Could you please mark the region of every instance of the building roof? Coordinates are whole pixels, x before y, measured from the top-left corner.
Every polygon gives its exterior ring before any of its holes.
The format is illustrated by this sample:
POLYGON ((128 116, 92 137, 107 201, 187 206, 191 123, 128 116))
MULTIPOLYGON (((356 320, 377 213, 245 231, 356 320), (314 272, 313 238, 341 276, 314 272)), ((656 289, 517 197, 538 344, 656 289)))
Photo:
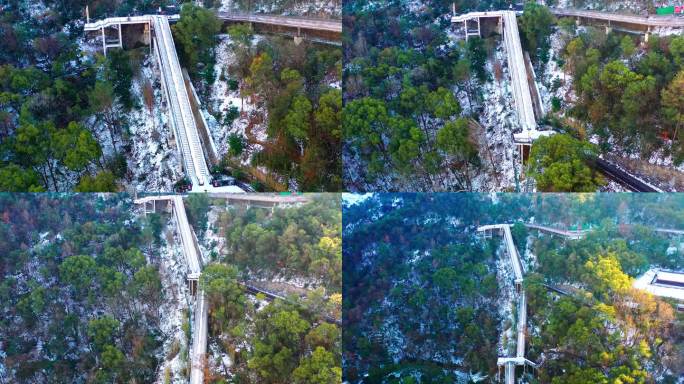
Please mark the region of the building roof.
POLYGON ((639 289, 645 290, 656 296, 673 298, 684 302, 684 287, 682 286, 666 283, 671 280, 661 280, 657 283, 659 275, 666 279, 674 278, 676 282, 684 276, 684 272, 681 273, 662 271, 658 269, 651 269, 645 273, 645 274, 634 280, 633 287, 639 289))

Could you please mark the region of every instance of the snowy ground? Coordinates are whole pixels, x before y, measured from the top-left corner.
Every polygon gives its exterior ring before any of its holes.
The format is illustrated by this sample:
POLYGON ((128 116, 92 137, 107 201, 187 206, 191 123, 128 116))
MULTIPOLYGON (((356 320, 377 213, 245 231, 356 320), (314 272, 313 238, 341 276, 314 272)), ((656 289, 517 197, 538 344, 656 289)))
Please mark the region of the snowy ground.
POLYGON ((147 56, 143 63, 140 73, 133 81, 132 92, 134 99, 141 108, 134 109, 128 114, 129 128, 131 136, 130 141, 132 147, 129 168, 133 174, 133 183, 137 192, 154 191, 172 191, 174 182, 183 177, 172 131, 166 123, 167 119, 166 111, 162 104, 161 84, 154 69, 155 63, 147 56), (143 88, 148 81, 154 91, 154 103, 150 111, 145 104, 143 93, 143 88))
POLYGON ((514 127, 518 124, 514 106, 506 53, 501 40, 498 40, 493 55, 487 62, 487 73, 494 74, 494 65, 501 66, 503 76, 499 80, 494 78, 490 81, 476 88, 481 92, 482 99, 481 110, 477 111, 470 105, 464 91, 459 92, 457 96, 466 113, 477 112, 479 122, 485 130, 486 140, 491 157, 481 159, 491 171, 478 175, 473 182, 473 191, 506 191, 516 187, 516 173, 520 176, 521 169, 518 149, 513 140, 514 127), (494 170, 500 174, 497 181, 493 174, 494 170))
POLYGON ((541 79, 537 79, 537 86, 539 90, 543 105, 544 111, 552 112, 552 99, 557 96, 566 106, 572 103, 576 100, 572 84, 572 77, 565 74, 565 73, 558 63, 567 42, 573 37, 558 28, 550 35, 550 53, 551 59, 548 61, 543 69, 541 79), (554 90, 554 82, 561 86, 554 90))
MULTIPOLYGON (((125 152, 128 168, 128 172, 124 181, 125 190, 143 192, 157 191, 164 192, 173 190, 173 183, 183 177, 173 134, 167 123, 166 107, 162 99, 161 85, 154 61, 145 47, 145 54, 138 72, 134 72, 131 91, 134 107, 129 111, 118 111, 124 118, 123 142, 117 138, 115 151, 108 129, 93 116, 88 119, 86 125, 92 128, 94 136, 102 148, 104 158, 109 159, 117 152, 125 152), (146 105, 142 91, 147 83, 153 91, 151 109, 146 105)), ((90 56, 102 51, 97 39, 79 41, 80 49, 90 56)), ((122 108, 118 102, 116 108, 122 108)))
POLYGON ((220 213, 224 211, 223 207, 212 206, 208 213, 208 224, 207 229, 204 234, 202 240, 199 244, 201 256, 204 264, 217 261, 219 256, 224 252, 224 248, 226 241, 225 235, 222 232, 217 224, 220 213))
MULTIPOLYGON (((246 130, 250 114, 257 111, 257 107, 247 98, 241 98, 239 89, 231 92, 228 85, 228 79, 240 80, 230 73, 229 67, 235 64, 236 57, 231 47, 232 41, 227 34, 219 35, 219 43, 216 50, 215 82, 211 88, 210 97, 210 104, 202 111, 207 121, 209 130, 218 152, 217 157, 221 158, 229 151, 228 139, 231 134, 235 134, 246 139, 246 130), (225 126, 223 122, 219 122, 214 115, 220 115, 222 120, 231 107, 237 108, 240 116, 234 120, 230 126, 225 126)), ((242 164, 249 165, 252 154, 261 149, 259 145, 249 145, 242 154, 241 159, 242 164)), ((258 140, 266 140, 266 128, 264 123, 254 127, 252 131, 258 140)), ((253 42, 255 46, 262 37, 256 35, 253 42)))

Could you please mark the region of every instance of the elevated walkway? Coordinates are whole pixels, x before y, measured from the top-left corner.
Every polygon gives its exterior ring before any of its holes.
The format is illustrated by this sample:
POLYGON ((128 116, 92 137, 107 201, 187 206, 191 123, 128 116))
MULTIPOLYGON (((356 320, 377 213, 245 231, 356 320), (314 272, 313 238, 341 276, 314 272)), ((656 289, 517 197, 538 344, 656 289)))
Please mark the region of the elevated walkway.
POLYGON ((123 48, 122 25, 141 24, 145 25, 145 31, 150 35, 150 42, 159 68, 163 94, 166 101, 169 118, 168 120, 175 137, 184 169, 193 186, 208 186, 211 182, 211 178, 197 127, 198 124, 192 111, 188 90, 184 81, 180 64, 172 37, 169 20, 177 20, 179 16, 149 15, 126 17, 116 17, 85 24, 84 28, 85 32, 101 31, 104 55, 108 48, 116 47, 123 48), (118 30, 118 41, 108 44, 105 31, 112 27, 118 30))
POLYGON ((153 204, 153 210, 157 201, 171 202, 181 240, 183 253, 187 263, 189 272, 187 276, 191 292, 196 297, 192 325, 192 345, 190 351, 191 366, 190 379, 190 384, 202 384, 204 380, 204 370, 206 359, 208 324, 208 306, 204 292, 199 290, 198 283, 201 273, 202 260, 196 238, 187 218, 182 196, 178 195, 161 195, 157 196, 148 196, 134 200, 135 204, 143 205, 147 214, 149 204, 153 204))
POLYGON ((509 257, 511 258, 511 264, 514 274, 514 283, 519 294, 518 307, 518 317, 516 333, 516 348, 515 357, 500 357, 497 361, 497 366, 504 366, 505 383, 515 384, 515 366, 522 365, 529 365, 536 368, 538 365, 530 361, 525 358, 525 353, 527 322, 527 306, 526 295, 523 288, 524 270, 519 254, 515 246, 510 229, 511 224, 495 224, 477 227, 477 231, 485 234, 485 237, 488 232, 499 231, 503 235, 509 257))
POLYGON ((466 41, 470 36, 481 36, 481 18, 497 18, 499 22, 499 29, 502 33, 504 46, 507 56, 508 67, 511 80, 511 89, 519 125, 521 131, 513 134, 513 140, 519 147, 521 159, 524 159, 526 151, 532 143, 541 137, 550 136, 556 132, 549 130, 538 130, 537 118, 535 114, 535 101, 538 113, 542 111, 541 102, 538 98, 539 93, 533 80, 533 71, 530 67, 529 74, 527 68, 521 43, 515 11, 499 10, 501 11, 478 12, 456 15, 451 18, 451 23, 463 23, 466 41), (477 29, 469 28, 469 22, 474 20, 477 24, 477 29), (531 87, 535 87, 534 92, 531 87))
POLYGON ((340 20, 322 19, 274 15, 244 14, 228 12, 219 12, 217 15, 219 19, 226 21, 244 22, 248 23, 268 25, 304 29, 311 30, 332 32, 342 34, 342 23, 340 20))
POLYGON ((563 230, 550 227, 532 224, 524 224, 528 228, 535 229, 550 234, 562 236, 573 240, 580 239, 590 232, 590 230, 563 230))

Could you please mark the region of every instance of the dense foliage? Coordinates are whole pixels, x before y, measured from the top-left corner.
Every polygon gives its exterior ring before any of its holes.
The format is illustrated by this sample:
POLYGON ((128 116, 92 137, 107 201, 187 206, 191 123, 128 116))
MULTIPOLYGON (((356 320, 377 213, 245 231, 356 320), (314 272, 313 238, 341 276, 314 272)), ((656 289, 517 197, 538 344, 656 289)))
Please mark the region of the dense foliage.
MULTIPOLYGON (((104 383, 152 382, 156 379, 157 359, 162 339, 158 308, 163 298, 154 247, 159 238, 159 225, 146 225, 141 230, 141 223, 132 218, 130 203, 117 196, 71 195, 58 196, 42 195, 0 194, 0 249, 3 255, 0 259, 0 342, 2 346, 4 380, 21 383, 86 382, 104 383)), ((155 221, 153 214, 150 223, 155 221)))
MULTIPOLYGON (((231 139, 231 152, 227 154, 228 159, 240 157, 245 142, 252 146, 258 145, 259 151, 251 158, 253 166, 265 166, 285 185, 291 184, 301 191, 337 191, 342 189, 341 182, 342 165, 340 151, 342 99, 340 89, 330 85, 340 80, 341 49, 307 41, 297 44, 290 38, 266 35, 254 46, 253 31, 245 25, 237 25, 227 29, 232 42, 229 48, 235 56, 235 61, 226 71, 239 80, 241 95, 251 98, 257 105, 258 113, 251 115, 245 138, 231 139), (257 139, 251 132, 252 127, 261 123, 267 120, 265 140, 257 139)), ((219 116, 219 120, 233 121, 226 116, 219 116)))
POLYGON ((549 60, 550 40, 549 38, 552 32, 553 25, 556 21, 555 17, 547 7, 533 2, 526 2, 523 13, 519 21, 519 26, 523 48, 529 53, 532 60, 538 62, 545 63, 549 60))
POLYGON ((223 261, 265 276, 310 277, 322 282, 332 292, 340 292, 342 260, 341 215, 339 195, 324 194, 316 197, 312 197, 313 201, 296 207, 277 209, 272 212, 262 208, 250 208, 246 210, 233 208, 222 214, 218 220, 218 225, 225 233, 227 249, 224 255, 218 255, 218 260, 223 261))
POLYGON ((631 278, 643 273, 652 265, 676 269, 684 268, 681 254, 668 252, 669 239, 653 232, 651 227, 618 227, 608 218, 585 239, 561 245, 558 238, 542 238, 535 242, 534 252, 538 255, 539 273, 527 281, 530 291, 529 300, 532 319, 542 327, 531 339, 530 355, 535 359, 544 352, 547 361, 539 373, 540 381, 555 383, 612 382, 643 382, 674 383, 681 372, 682 356, 676 351, 681 351, 683 339, 677 333, 682 331, 684 322, 676 322, 672 305, 631 287, 631 278), (582 288, 567 296, 555 298, 538 285, 544 282, 579 284, 582 288))
POLYGON ((474 229, 482 224, 507 223, 534 217, 535 223, 562 228, 575 227, 594 229, 585 239, 573 241, 555 238, 517 224, 512 227, 513 237, 526 265, 525 287, 528 299, 529 329, 529 358, 543 365, 534 375, 528 370, 528 382, 553 383, 671 382, 681 374, 684 322, 675 315, 672 304, 633 289, 631 279, 654 266, 682 270, 684 264, 678 240, 655 232, 652 228, 684 228, 684 199, 679 195, 617 194, 500 194, 495 197, 478 194, 375 194, 359 204, 344 206, 344 330, 344 378, 354 382, 368 374, 363 383, 414 382, 420 373, 422 382, 454 382, 454 375, 478 372, 496 374, 497 345, 502 342, 499 327, 508 320, 499 317, 506 282, 498 277, 494 265, 496 247, 502 243, 498 238, 481 242, 474 229), (557 285, 571 293, 563 296, 548 290, 543 284, 557 285), (529 247, 531 255, 521 251, 529 247))
MULTIPOLYGON (((204 269, 200 283, 207 295, 210 307, 210 326, 211 334, 220 337, 221 344, 232 358, 231 372, 238 383, 294 383, 301 384, 310 383, 335 384, 340 382, 341 374, 341 330, 337 325, 326 322, 322 316, 325 312, 321 298, 312 298, 300 304, 278 300, 267 304, 262 301, 255 301, 248 299, 242 286, 237 283, 238 271, 236 267, 223 264, 211 264, 204 269), (251 346, 248 350, 240 350, 245 343, 251 346)), ((224 382, 218 377, 210 377, 208 382, 224 382)))
POLYGON ((534 178, 537 184, 537 190, 544 192, 589 192, 596 191, 604 182, 602 178, 592 166, 592 162, 598 150, 592 144, 578 140, 568 134, 556 134, 548 137, 542 137, 536 140, 532 147, 528 163, 529 176, 534 178))
MULTIPOLYGON (((83 55, 77 41, 84 35, 77 23, 82 18, 83 3, 70 1, 45 1, 46 10, 34 9, 34 4, 26 1, 11 1, 0 8, 0 154, 0 174, 7 176, 1 178, 0 189, 7 191, 68 190, 91 191, 111 191, 119 189, 118 181, 128 176, 125 154, 129 152, 126 111, 135 106, 130 90, 134 69, 139 67, 140 55, 135 51, 111 51, 107 58, 98 57, 94 60, 83 55)), ((91 3, 89 10, 92 18, 155 10, 165 1, 113 1, 91 3)))
MULTIPOLYGON (((345 93, 344 130, 345 183, 350 190, 416 190, 469 189, 473 174, 481 163, 468 121, 461 114, 463 108, 455 97, 454 88, 465 91, 469 100, 476 104, 479 96, 477 85, 488 80, 485 66, 487 47, 483 39, 473 38, 466 44, 455 45, 448 42, 447 33, 450 27, 449 4, 442 2, 430 2, 424 7, 409 10, 405 2, 391 1, 381 7, 369 7, 363 1, 351 1, 344 4, 345 93)), ((489 2, 462 2, 456 6, 459 13, 477 7, 488 8, 489 2)))
POLYGON ((213 80, 215 59, 216 34, 221 30, 221 22, 216 16, 214 11, 189 3, 184 3, 181 9, 180 20, 172 27, 174 34, 174 41, 177 45, 182 64, 188 71, 191 76, 202 75, 210 84, 213 80))
MULTIPOLYGON (((339 195, 309 196, 312 201, 294 207, 258 208, 231 207, 217 218, 215 230, 225 235, 227 245, 219 252, 212 255, 213 262, 204 268, 199 284, 206 293, 210 310, 209 327, 211 336, 216 338, 220 348, 232 358, 231 372, 236 383, 306 383, 337 384, 341 379, 341 330, 339 323, 341 316, 341 212, 339 195), (277 291, 284 299, 272 300, 245 288, 242 282, 258 286, 283 281, 303 285, 288 294, 277 291)), ((209 378, 209 382, 222 382, 218 376, 209 378)))
POLYGON ((572 78, 577 100, 570 109, 570 115, 586 125, 586 132, 577 132, 581 136, 597 135, 602 152, 615 151, 615 143, 626 152, 648 157, 653 151, 663 150, 665 155, 672 154, 677 162, 684 160, 684 151, 679 137, 684 107, 681 97, 684 82, 682 54, 684 50, 684 38, 650 36, 648 42, 635 41, 631 36, 612 32, 607 34, 602 30, 589 27, 579 31, 570 26, 565 49, 560 59, 572 78))

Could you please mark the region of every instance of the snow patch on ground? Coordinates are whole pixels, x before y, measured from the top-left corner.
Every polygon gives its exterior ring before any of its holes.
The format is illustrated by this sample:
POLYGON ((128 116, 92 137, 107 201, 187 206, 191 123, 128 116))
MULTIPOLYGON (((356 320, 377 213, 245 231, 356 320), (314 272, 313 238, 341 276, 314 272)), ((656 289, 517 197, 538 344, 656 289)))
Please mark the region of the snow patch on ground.
MULTIPOLYGON (((516 187, 516 173, 520 176, 519 153, 513 139, 514 128, 517 124, 517 116, 513 103, 512 88, 507 61, 507 56, 501 40, 499 40, 494 51, 493 58, 487 61, 487 73, 494 73, 495 63, 501 66, 503 76, 500 81, 495 78, 479 87, 482 98, 482 103, 478 118, 485 131, 486 141, 491 155, 491 159, 482 159, 484 163, 488 163, 494 171, 499 173, 498 183, 491 171, 477 176, 473 182, 473 189, 477 191, 504 191, 516 187)), ((462 91, 458 99, 463 99, 462 91)))
POLYGON ((224 249, 226 242, 225 235, 217 223, 221 213, 224 211, 223 207, 212 206, 207 215, 209 224, 199 245, 204 264, 216 261, 218 261, 219 255, 224 254, 224 249))
MULTIPOLYGON (((232 47, 232 40, 228 34, 219 35, 219 43, 216 50, 215 82, 211 88, 208 110, 203 109, 203 113, 209 127, 209 131, 216 146, 220 159, 229 151, 228 139, 231 134, 235 134, 246 139, 246 130, 250 115, 257 111, 257 106, 248 98, 242 98, 239 90, 230 90, 228 83, 229 79, 240 80, 231 74, 229 68, 236 64, 237 59, 232 47), (217 115, 222 120, 231 108, 238 108, 239 115, 228 127, 222 121, 217 121, 217 115)), ((258 140, 266 141, 267 137, 265 126, 256 125, 252 131, 258 140)), ((252 153, 261 146, 249 146, 243 153, 240 161, 244 164, 249 164, 252 153)), ((256 35, 252 45, 257 44, 261 37, 256 35)))
POLYGON ((144 60, 140 75, 133 80, 132 89, 132 95, 140 107, 134 109, 128 113, 129 128, 130 132, 131 156, 129 160, 129 168, 132 172, 133 183, 137 192, 154 191, 173 191, 173 183, 184 176, 179 161, 172 131, 167 122, 166 108, 162 105, 162 97, 161 84, 153 69, 154 64, 149 56, 144 60), (148 81, 151 85, 154 93, 151 111, 146 105, 143 94, 143 88, 148 81))
POLYGON ((562 105, 570 105, 575 102, 576 98, 572 85, 572 76, 566 75, 564 71, 558 63, 564 50, 566 43, 573 36, 569 36, 558 27, 550 36, 550 50, 551 58, 546 64, 543 69, 543 73, 541 80, 537 79, 537 84, 543 104, 544 111, 552 111, 552 101, 555 96, 562 101, 562 105), (554 83, 560 87, 554 88, 554 83))
POLYGON ((233 364, 232 360, 228 354, 224 352, 220 345, 214 340, 209 344, 209 360, 208 358, 209 371, 215 374, 219 374, 223 378, 231 378, 232 376, 230 369, 233 364))

